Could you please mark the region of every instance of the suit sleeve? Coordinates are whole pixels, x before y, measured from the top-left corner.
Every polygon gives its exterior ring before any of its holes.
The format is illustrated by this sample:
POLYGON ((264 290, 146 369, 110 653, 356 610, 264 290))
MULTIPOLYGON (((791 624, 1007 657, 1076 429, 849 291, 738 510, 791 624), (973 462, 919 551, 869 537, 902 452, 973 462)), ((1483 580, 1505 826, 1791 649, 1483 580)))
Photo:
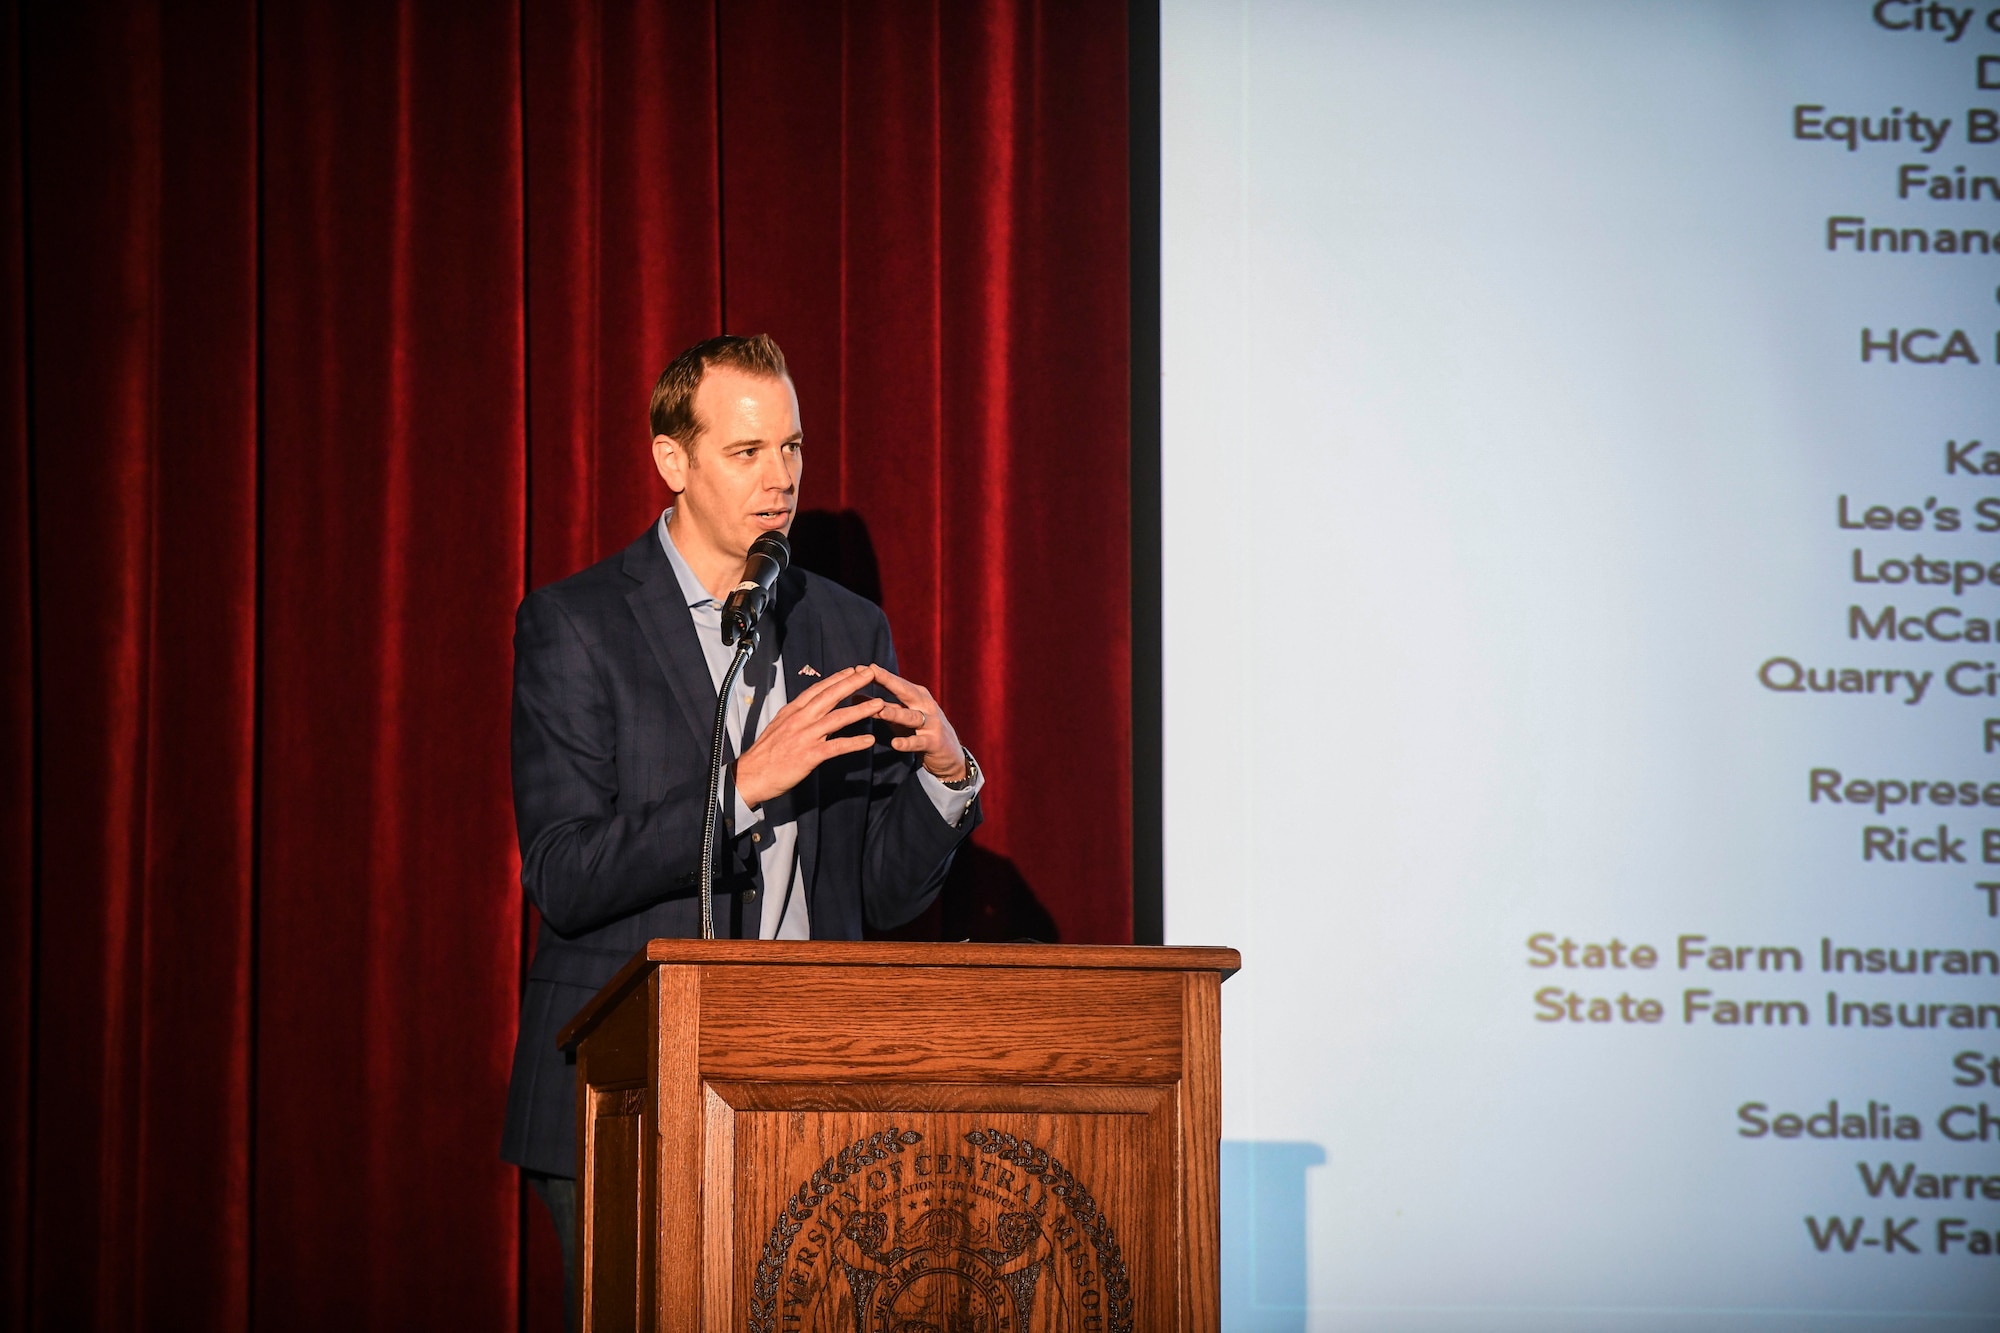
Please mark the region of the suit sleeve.
MULTIPOLYGON (((943 884, 959 844, 983 820, 983 809, 977 798, 955 825, 947 822, 915 776, 917 759, 888 745, 888 730, 878 726, 872 754, 870 805, 863 868, 863 906, 868 926, 887 930, 911 920, 927 908, 943 884)), ((873 660, 900 674, 886 619, 877 617, 873 660)))
MULTIPOLYGON (((704 771, 677 775, 659 801, 632 809, 618 801, 615 711, 592 648, 558 601, 538 592, 524 600, 517 615, 512 726, 512 775, 524 890, 551 928, 562 937, 588 932, 668 898, 694 893, 705 804, 704 771)), ((724 838, 719 851, 718 881, 747 871, 739 849, 724 838)))

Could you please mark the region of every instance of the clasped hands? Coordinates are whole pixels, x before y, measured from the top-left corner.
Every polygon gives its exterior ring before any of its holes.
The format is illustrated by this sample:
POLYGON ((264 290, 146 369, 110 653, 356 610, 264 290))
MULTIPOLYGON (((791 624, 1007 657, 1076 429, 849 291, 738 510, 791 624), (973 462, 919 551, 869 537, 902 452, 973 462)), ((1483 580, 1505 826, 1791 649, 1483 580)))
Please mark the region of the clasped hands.
POLYGON ((838 736, 843 730, 878 718, 899 732, 889 742, 896 750, 919 754, 924 768, 942 781, 961 781, 966 775, 966 761, 957 734, 928 690, 872 663, 835 672, 788 701, 736 763, 735 786, 738 794, 752 809, 794 788, 826 759, 864 750, 874 744, 874 735, 838 736), (896 702, 873 697, 849 704, 842 703, 861 690, 879 684, 895 696, 896 702))

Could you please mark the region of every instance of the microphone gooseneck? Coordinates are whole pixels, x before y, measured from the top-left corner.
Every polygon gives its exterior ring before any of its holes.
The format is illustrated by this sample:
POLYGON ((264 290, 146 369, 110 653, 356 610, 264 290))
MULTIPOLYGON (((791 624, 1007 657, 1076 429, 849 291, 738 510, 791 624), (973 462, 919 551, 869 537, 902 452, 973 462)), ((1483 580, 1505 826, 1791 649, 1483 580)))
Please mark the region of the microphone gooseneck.
POLYGON ((753 627, 741 635, 719 691, 713 730, 699 868, 699 894, 701 938, 713 940, 713 871, 715 832, 719 809, 720 785, 726 736, 726 720, 730 693, 746 660, 756 647, 758 631, 753 627))

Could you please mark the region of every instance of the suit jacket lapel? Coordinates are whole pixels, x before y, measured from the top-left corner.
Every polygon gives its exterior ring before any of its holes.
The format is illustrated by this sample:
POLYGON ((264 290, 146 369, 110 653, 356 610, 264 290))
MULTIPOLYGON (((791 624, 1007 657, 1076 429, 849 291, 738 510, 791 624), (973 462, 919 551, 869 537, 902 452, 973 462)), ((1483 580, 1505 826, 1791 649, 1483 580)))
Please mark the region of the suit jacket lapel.
POLYGON ((656 528, 651 528, 625 551, 624 570, 640 584, 626 597, 702 755, 708 754, 717 694, 681 587, 668 558, 660 547, 656 528))
MULTIPOLYGON (((790 570, 779 580, 777 605, 773 613, 788 701, 797 697, 824 676, 799 674, 802 667, 810 666, 822 674, 827 668, 819 619, 811 605, 803 599, 804 578, 790 570)), ((793 806, 797 831, 796 852, 811 917, 820 828, 817 770, 793 791, 793 806)))

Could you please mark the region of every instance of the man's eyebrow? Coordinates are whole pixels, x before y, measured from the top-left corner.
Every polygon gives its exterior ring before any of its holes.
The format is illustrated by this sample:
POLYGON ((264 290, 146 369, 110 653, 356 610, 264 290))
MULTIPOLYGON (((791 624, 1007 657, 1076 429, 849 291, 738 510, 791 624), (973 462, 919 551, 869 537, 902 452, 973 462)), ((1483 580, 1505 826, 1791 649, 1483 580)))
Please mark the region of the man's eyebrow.
MULTIPOLYGON (((722 447, 727 448, 733 448, 754 446, 761 447, 767 442, 759 436, 731 441, 722 447)), ((802 443, 802 431, 795 431, 779 443, 802 443)))

